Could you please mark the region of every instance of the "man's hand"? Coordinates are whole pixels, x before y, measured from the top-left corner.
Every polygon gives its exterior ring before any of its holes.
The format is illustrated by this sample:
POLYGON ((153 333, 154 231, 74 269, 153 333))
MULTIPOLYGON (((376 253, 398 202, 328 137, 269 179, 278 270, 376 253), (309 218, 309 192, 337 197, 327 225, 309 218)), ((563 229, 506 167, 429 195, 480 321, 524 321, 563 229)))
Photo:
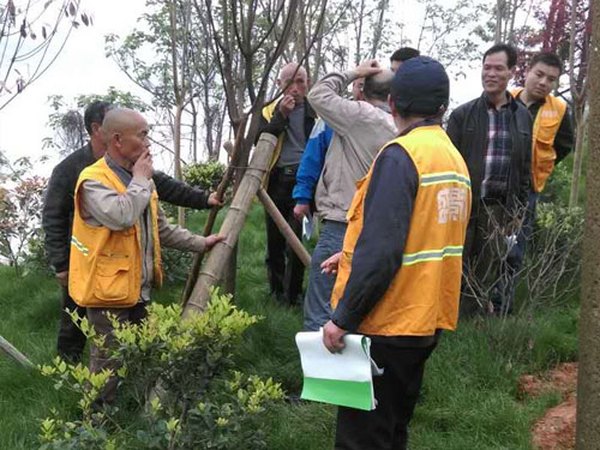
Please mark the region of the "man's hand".
POLYGON ((209 196, 207 202, 208 206, 213 207, 219 207, 223 206, 224 203, 217 198, 217 194, 216 192, 212 192, 209 196))
POLYGON ((382 71, 381 67, 376 59, 371 59, 363 62, 358 66, 354 70, 358 78, 364 78, 378 73, 382 71))
POLYGON ((333 274, 337 273, 337 271, 342 252, 338 252, 322 262, 321 267, 323 273, 329 274, 333 274))
POLYGON ((226 236, 218 234, 212 234, 214 235, 210 235, 205 238, 205 247, 206 251, 211 250, 217 243, 222 241, 226 239, 226 236))
POLYGON ((58 282, 61 286, 66 287, 68 286, 68 271, 63 271, 55 274, 55 276, 58 282))
POLYGON ((279 103, 279 109, 282 114, 287 118, 295 107, 295 101, 292 95, 285 95, 279 103))
POLYGON ((133 176, 136 177, 136 176, 143 177, 147 179, 151 179, 153 174, 152 158, 149 150, 146 149, 137 160, 133 166, 132 171, 133 176))
POLYGON ((306 216, 307 218, 310 214, 310 205, 308 204, 296 204, 293 210, 294 217, 298 220, 301 221, 306 216))
POLYGON ((344 339, 344 335, 347 334, 347 331, 339 327, 333 323, 330 319, 323 327, 323 343, 328 350, 333 353, 341 352, 345 347, 344 339))

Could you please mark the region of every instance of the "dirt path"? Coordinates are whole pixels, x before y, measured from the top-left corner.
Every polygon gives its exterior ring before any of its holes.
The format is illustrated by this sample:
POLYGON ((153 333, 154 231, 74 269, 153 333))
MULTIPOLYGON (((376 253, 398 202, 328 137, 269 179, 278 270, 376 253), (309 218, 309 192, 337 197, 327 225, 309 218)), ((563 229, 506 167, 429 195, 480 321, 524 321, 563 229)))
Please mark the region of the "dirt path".
POLYGON ((564 401, 555 407, 548 410, 544 416, 534 424, 532 431, 532 441, 535 447, 540 450, 569 450, 575 448, 576 389, 577 377, 577 363, 566 363, 558 366, 554 369, 541 376, 524 375, 519 382, 519 392, 529 396, 537 396, 546 392, 560 392, 564 401))

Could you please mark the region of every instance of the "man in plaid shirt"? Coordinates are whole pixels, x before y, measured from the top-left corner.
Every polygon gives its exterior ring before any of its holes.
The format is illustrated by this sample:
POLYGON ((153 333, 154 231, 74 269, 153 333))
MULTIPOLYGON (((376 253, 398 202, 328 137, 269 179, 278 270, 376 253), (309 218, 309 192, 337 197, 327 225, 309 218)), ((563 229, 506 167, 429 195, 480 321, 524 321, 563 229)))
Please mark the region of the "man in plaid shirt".
POLYGON ((483 58, 482 81, 484 90, 481 96, 456 108, 450 116, 447 129, 447 133, 466 161, 472 181, 473 203, 471 219, 468 227, 464 253, 463 296, 461 302, 461 314, 471 314, 481 307, 494 314, 505 314, 511 311, 510 284, 513 277, 506 263, 523 221, 530 181, 532 119, 526 108, 514 99, 507 90, 508 83, 514 74, 517 57, 516 49, 508 45, 498 43, 486 51, 483 58))

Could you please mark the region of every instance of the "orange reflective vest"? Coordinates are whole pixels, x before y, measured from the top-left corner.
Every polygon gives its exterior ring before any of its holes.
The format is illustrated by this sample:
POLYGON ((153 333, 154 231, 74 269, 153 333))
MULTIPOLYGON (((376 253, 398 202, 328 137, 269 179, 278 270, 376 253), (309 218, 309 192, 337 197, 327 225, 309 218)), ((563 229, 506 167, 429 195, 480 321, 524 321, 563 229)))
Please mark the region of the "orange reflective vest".
MULTIPOLYGON (((87 224, 81 216, 80 203, 80 186, 86 180, 97 181, 121 194, 126 191, 126 187, 115 173, 107 164, 105 159, 101 158, 97 162, 83 170, 80 175, 75 190, 75 205, 70 254, 69 275, 69 294, 78 305, 84 307, 104 307, 117 308, 134 306, 140 299, 143 251, 141 247, 141 229, 139 221, 131 228, 115 231, 103 226, 94 226, 87 224)), ((152 226, 154 277, 154 284, 159 287, 162 283, 161 258, 158 230, 158 196, 154 189, 150 202, 152 226)))
MULTIPOLYGON (((554 146, 554 141, 559 128, 566 112, 567 106, 565 102, 557 98, 552 95, 548 95, 538 111, 537 115, 534 119, 532 134, 532 186, 535 192, 541 192, 544 188, 547 180, 554 168, 557 155, 554 146)), ((512 96, 517 98, 524 88, 518 88, 511 91, 512 96)))
MULTIPOLYGON (((365 334, 388 336, 432 336, 437 329, 455 330, 458 317, 458 306, 461 281, 463 245, 471 207, 471 183, 465 162, 440 126, 432 125, 419 127, 385 145, 380 154, 390 145, 398 144, 405 149, 416 167, 419 182, 401 267, 383 296, 362 322, 358 331, 365 334)), ((363 225, 364 202, 373 171, 374 163, 366 176, 357 183, 357 191, 348 212, 348 224, 336 281, 332 295, 332 308, 336 307, 343 294, 351 273, 353 252, 363 225)))

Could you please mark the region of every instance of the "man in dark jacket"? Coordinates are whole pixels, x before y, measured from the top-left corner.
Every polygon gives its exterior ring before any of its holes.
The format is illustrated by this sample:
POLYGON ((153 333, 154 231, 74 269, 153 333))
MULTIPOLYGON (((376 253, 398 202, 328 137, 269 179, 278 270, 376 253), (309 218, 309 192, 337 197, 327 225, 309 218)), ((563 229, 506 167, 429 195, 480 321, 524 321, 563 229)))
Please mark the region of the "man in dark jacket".
MULTIPOLYGON (((55 167, 48 183, 42 215, 42 224, 45 234, 45 246, 49 261, 63 290, 61 318, 57 344, 58 355, 73 362, 80 361, 86 340, 86 338, 72 321, 68 312, 76 311, 81 317, 85 316, 85 308, 78 307, 67 293, 71 232, 74 209, 73 199, 75 186, 80 173, 86 167, 92 164, 104 155, 106 149, 100 130, 105 113, 113 106, 109 102, 95 101, 86 108, 83 121, 91 139, 86 145, 71 154, 55 167)), ((163 172, 155 171, 153 177, 160 199, 180 206, 201 209, 219 205, 215 195, 191 187, 170 177, 163 172)))
MULTIPOLYGON (((293 211, 295 204, 292 193, 296 180, 296 173, 307 141, 311 133, 315 120, 315 114, 305 98, 308 88, 307 74, 304 68, 295 63, 289 63, 281 69, 277 82, 278 87, 282 90, 283 96, 277 101, 267 105, 263 108, 258 137, 263 131, 279 137, 270 169, 267 191, 278 209, 299 238, 301 237, 301 222, 294 217, 293 211)), ((300 260, 286 243, 285 239, 270 216, 266 215, 267 251, 266 261, 271 292, 278 300, 290 304, 299 304, 302 299, 302 287, 304 267, 300 260)))
POLYGON ((504 44, 497 44, 486 51, 483 58, 482 81, 484 92, 480 97, 460 106, 454 110, 449 119, 447 133, 466 161, 472 182, 473 206, 464 250, 465 266, 461 312, 468 314, 474 312, 478 303, 494 313, 507 313, 510 309, 507 294, 510 277, 505 262, 522 224, 528 196, 530 182, 532 118, 526 108, 512 97, 507 90, 508 83, 514 73, 517 57, 516 49, 504 44))

